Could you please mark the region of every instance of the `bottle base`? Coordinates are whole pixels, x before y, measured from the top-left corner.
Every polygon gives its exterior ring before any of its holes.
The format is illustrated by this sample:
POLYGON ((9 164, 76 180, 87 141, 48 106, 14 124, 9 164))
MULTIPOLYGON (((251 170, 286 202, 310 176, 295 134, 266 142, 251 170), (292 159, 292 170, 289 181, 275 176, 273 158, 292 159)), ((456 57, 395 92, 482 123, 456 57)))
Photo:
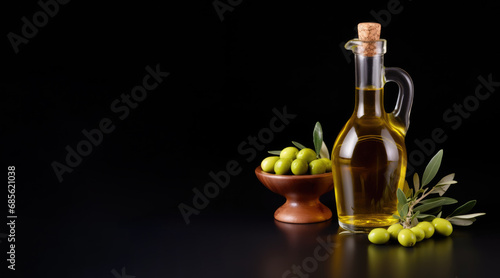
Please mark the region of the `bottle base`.
POLYGON ((353 232, 364 232, 368 233, 375 228, 384 228, 388 227, 393 224, 399 221, 391 216, 383 215, 356 215, 354 216, 339 216, 339 226, 343 229, 353 232))

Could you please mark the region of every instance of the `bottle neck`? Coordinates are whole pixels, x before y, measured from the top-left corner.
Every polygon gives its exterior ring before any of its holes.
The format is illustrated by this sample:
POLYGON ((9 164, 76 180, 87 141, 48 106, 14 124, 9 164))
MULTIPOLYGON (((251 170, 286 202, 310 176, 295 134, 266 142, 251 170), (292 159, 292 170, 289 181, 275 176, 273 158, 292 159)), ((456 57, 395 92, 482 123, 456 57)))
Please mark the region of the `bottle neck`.
POLYGON ((382 88, 384 83, 384 73, 383 58, 383 54, 376 55, 368 57, 361 54, 355 54, 355 84, 356 88, 364 89, 369 88, 382 88))
POLYGON ((384 97, 383 99, 384 92, 383 88, 366 88, 362 89, 360 88, 356 88, 354 116, 357 118, 370 117, 382 118, 386 116, 384 105, 384 97))
POLYGON ((365 117, 383 117, 385 113, 383 97, 384 72, 383 59, 383 55, 376 55, 369 57, 359 54, 355 54, 355 70, 356 74, 355 76, 356 96, 355 113, 358 118, 365 117))

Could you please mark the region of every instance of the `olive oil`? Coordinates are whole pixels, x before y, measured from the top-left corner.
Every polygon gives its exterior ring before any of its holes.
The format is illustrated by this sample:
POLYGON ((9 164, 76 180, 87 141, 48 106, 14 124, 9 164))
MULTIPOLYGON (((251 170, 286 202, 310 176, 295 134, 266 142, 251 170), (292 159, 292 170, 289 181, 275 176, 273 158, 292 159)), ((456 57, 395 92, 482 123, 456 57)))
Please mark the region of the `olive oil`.
POLYGON ((392 215, 397 213, 397 199, 396 194, 397 188, 402 188, 404 184, 406 168, 406 151, 404 141, 404 137, 401 133, 401 127, 397 121, 392 124, 383 107, 383 88, 375 89, 362 89, 356 88, 356 105, 354 113, 341 132, 332 151, 335 193, 339 222, 343 228, 352 230, 388 226, 396 222, 392 215))

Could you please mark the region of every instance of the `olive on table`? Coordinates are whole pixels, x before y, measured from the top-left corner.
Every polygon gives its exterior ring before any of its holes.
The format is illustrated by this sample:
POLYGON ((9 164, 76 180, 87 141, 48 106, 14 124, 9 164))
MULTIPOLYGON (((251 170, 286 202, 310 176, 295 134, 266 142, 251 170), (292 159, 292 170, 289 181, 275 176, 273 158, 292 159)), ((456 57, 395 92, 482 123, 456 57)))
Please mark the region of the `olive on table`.
POLYGON ((397 240, 399 232, 403 229, 403 226, 401 224, 397 223, 396 224, 392 224, 387 230, 389 233, 392 239, 397 240))
POLYGON ((409 229, 403 229, 399 232, 398 237, 398 241, 402 246, 407 247, 411 247, 415 245, 416 243, 416 237, 414 233, 409 229))
POLYGON ((416 227, 416 226, 410 229, 413 233, 414 233, 416 237, 416 241, 418 242, 422 241, 425 237, 425 233, 424 230, 419 227, 416 227))
POLYGON ((388 242, 390 238, 390 234, 389 233, 386 229, 382 228, 376 228, 372 230, 371 230, 368 236, 369 241, 375 244, 384 244, 388 242))
POLYGON ((434 232, 435 232, 435 228, 434 227, 431 223, 427 221, 424 221, 419 223, 415 226, 420 228, 424 231, 425 235, 425 239, 427 239, 433 236, 434 232))
POLYGON ((450 236, 453 231, 453 227, 451 223, 447 220, 442 218, 436 218, 432 220, 432 224, 434 227, 436 232, 441 235, 446 236, 450 236))

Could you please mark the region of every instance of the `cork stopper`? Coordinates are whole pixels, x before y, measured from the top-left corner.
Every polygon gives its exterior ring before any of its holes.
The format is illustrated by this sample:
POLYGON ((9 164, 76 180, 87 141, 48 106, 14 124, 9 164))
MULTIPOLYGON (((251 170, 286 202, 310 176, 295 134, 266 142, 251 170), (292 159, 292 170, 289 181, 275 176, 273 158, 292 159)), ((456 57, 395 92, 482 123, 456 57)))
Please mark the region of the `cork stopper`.
POLYGON ((368 22, 364 22, 366 23, 359 23, 358 26, 358 36, 359 40, 366 41, 375 41, 380 39, 381 25, 378 23, 368 22))
POLYGON ((362 44, 360 47, 362 47, 362 55, 370 57, 376 55, 376 48, 375 41, 381 40, 380 39, 381 25, 378 23, 368 22, 358 23, 358 39, 364 42, 362 44))

